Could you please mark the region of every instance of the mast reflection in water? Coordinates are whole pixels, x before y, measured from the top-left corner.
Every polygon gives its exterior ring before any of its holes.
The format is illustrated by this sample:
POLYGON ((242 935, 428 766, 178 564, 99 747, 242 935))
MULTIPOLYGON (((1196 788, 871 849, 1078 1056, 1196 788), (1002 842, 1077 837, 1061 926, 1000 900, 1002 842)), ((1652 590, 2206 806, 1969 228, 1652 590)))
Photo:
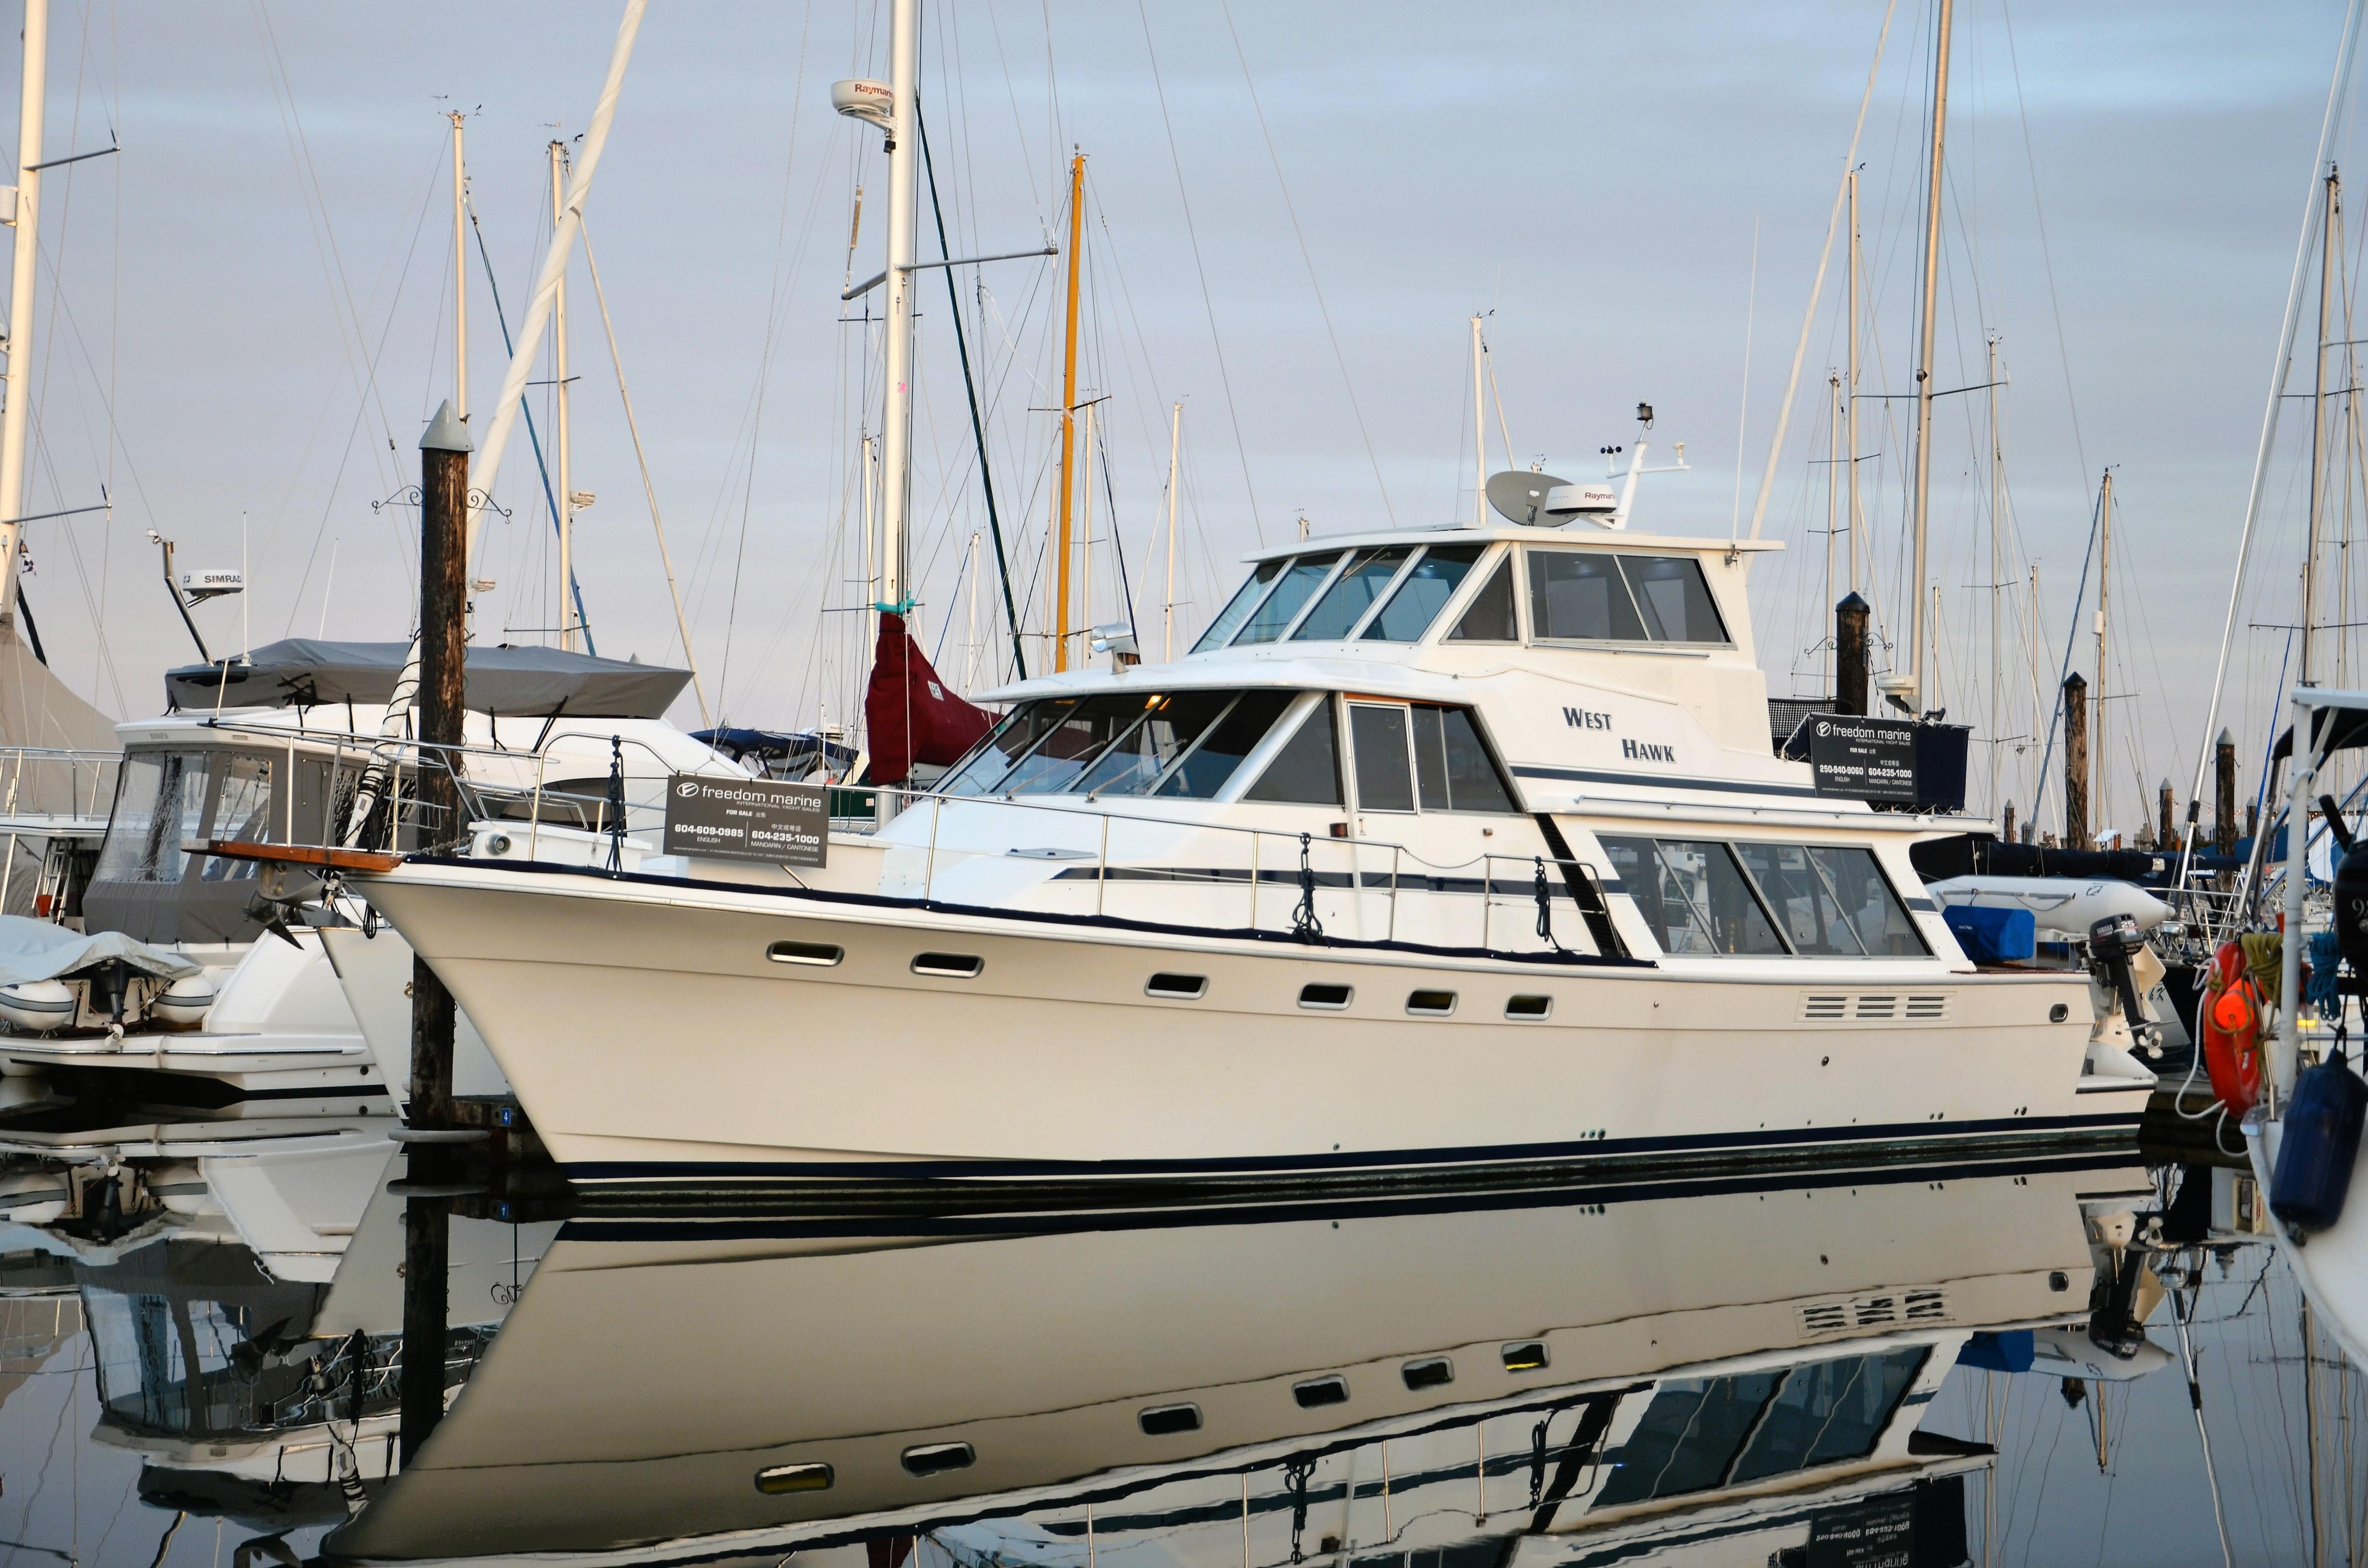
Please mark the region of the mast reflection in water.
MULTIPOLYGON (((2291 1561, 2308 1551, 2294 1296, 2254 1236, 2210 1226, 2211 1172, 2191 1173, 2188 1202, 2165 1212, 2146 1170, 2095 1165, 1862 1174, 1816 1185, 1527 1194, 1437 1208, 1341 1208, 895 1222, 655 1213, 581 1219, 552 1231, 452 1219, 447 1415, 407 1466, 395 1460, 402 1341, 403 1199, 378 1188, 327 1285, 274 1279, 226 1226, 197 1217, 128 1246, 74 1238, 70 1221, 8 1233, 22 1311, 59 1325, 0 1420, 6 1538, 106 1562, 173 1562, 314 1556, 339 1562, 775 1563, 792 1554, 814 1568, 1192 1565, 1201 1568, 1499 1568, 1622 1562, 1931 1565, 2095 1556, 2128 1562, 2216 1559, 2214 1513, 2163 1279, 2195 1332, 2235 1560, 2291 1561)), ((2362 1498, 2360 1460, 2328 1442, 2318 1487, 2332 1562, 2362 1498)), ((2348 1372, 2319 1368, 2323 1431, 2362 1402, 2348 1372)))

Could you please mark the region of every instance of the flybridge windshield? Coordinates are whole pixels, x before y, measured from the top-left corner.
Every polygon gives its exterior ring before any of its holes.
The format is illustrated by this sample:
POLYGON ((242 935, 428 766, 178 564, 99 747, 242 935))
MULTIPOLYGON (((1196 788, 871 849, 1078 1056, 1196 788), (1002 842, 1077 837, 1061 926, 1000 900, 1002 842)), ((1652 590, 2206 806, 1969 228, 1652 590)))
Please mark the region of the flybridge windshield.
POLYGON ((1368 641, 1410 642, 1422 639, 1486 548, 1477 544, 1418 548, 1397 546, 1326 551, 1261 562, 1190 651, 1194 653, 1281 641, 1310 642, 1368 641))
POLYGON ((1066 698, 1024 703, 1015 710, 949 775, 940 790, 952 795, 1069 793, 1208 799, 1216 795, 1292 700, 1289 691, 1219 691, 1066 698))

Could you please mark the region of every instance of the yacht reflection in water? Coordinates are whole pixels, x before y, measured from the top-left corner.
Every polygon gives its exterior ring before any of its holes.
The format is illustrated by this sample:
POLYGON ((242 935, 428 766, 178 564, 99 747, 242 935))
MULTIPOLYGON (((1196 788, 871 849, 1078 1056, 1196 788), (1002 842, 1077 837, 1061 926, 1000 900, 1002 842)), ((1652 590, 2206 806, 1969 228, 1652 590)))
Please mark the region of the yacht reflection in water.
POLYGON ((323 1542, 327 1560, 381 1564, 524 1555, 572 1562, 803 1562, 837 1568, 896 1568, 925 1537, 928 1565, 1183 1562, 1212 1568, 1318 1562, 1339 1568, 1486 1568, 1622 1561, 1950 1565, 1964 1560, 1964 1476, 1991 1463, 1990 1449, 1920 1427, 1926 1406, 1976 1331, 2089 1324, 2092 1287, 2118 1260, 2090 1240, 2152 1196, 2142 1170, 2098 1166, 1889 1174, 1788 1188, 1532 1195, 1480 1209, 1171 1214, 1131 1228, 973 1226, 897 1235, 824 1223, 652 1217, 570 1222, 433 1437, 381 1496, 323 1542))

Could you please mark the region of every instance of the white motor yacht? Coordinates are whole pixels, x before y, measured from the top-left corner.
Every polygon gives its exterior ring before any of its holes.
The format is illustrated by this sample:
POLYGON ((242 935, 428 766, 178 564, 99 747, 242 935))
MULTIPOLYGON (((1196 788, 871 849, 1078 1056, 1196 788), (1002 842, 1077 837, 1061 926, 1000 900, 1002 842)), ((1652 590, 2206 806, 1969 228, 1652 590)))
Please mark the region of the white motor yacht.
POLYGON ((1174 663, 1055 674, 986 694, 1009 710, 979 746, 871 840, 832 837, 820 868, 672 854, 620 872, 518 855, 504 824, 481 824, 468 854, 413 855, 356 879, 466 1008, 554 1156, 576 1182, 703 1183, 815 1178, 1336 1177, 1611 1158, 1855 1157, 1869 1150, 2128 1136, 2154 1084, 2081 973, 1976 966, 1963 954, 1909 861, 1910 846, 1973 825, 1943 810, 1876 808, 1777 754, 1745 586, 1757 542, 1632 534, 1616 514, 1354 534, 1267 551, 1190 653, 1174 663))
MULTIPOLYGON (((391 932, 339 928, 365 913, 308 897, 318 884, 259 877, 257 862, 205 852, 209 842, 339 844, 351 835, 357 786, 381 746, 391 707, 403 734, 405 644, 293 641, 166 675, 167 713, 117 726, 124 751, 103 841, 76 881, 54 890, 54 915, 157 947, 199 970, 168 983, 134 974, 111 990, 100 975, 0 986, 0 1071, 65 1077, 85 1085, 138 1073, 144 1094, 191 1103, 290 1096, 338 1103, 357 1090, 402 1099, 409 1074, 409 953, 391 932), (342 986, 336 955, 350 949, 360 980, 342 986)), ((688 672, 535 648, 471 648, 468 662, 465 769, 475 813, 493 823, 538 812, 542 855, 587 862, 616 848, 638 858, 643 840, 605 832, 613 770, 632 798, 655 797, 662 779, 686 771, 744 778, 745 771, 659 718, 688 679, 688 672)), ((500 1076, 464 1021, 458 1061, 459 1093, 498 1093, 500 1076)), ((406 773, 393 790, 395 841, 416 846, 450 830, 420 821, 406 773)))

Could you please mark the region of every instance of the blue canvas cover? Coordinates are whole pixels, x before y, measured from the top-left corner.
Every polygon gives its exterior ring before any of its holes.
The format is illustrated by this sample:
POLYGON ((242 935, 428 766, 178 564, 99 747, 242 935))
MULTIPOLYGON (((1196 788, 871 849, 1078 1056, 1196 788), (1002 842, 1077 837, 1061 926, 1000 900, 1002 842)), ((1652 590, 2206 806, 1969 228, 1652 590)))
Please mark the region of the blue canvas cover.
POLYGON ((1949 904, 1941 912, 1945 922, 1969 959, 1977 964, 2013 962, 2032 959, 2035 950, 2035 917, 2031 910, 1949 904))

